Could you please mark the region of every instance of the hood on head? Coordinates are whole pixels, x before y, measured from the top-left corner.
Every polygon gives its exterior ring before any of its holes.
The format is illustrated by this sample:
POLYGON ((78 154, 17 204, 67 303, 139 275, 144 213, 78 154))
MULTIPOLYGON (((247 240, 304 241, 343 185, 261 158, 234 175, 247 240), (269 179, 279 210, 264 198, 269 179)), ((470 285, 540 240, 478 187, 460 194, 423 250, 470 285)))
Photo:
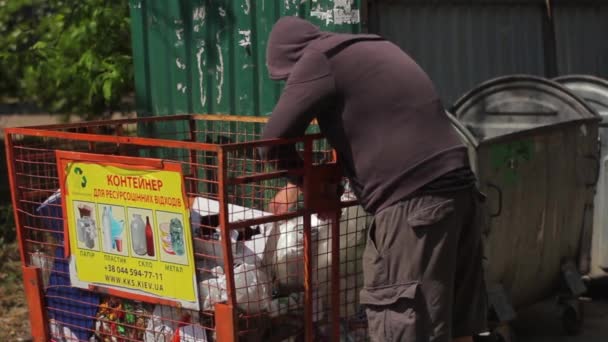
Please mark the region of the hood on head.
POLYGON ((282 17, 274 25, 269 37, 266 54, 268 71, 271 79, 276 80, 284 80, 288 78, 293 67, 302 56, 305 48, 311 42, 321 37, 322 33, 318 27, 307 21, 296 17, 282 17))

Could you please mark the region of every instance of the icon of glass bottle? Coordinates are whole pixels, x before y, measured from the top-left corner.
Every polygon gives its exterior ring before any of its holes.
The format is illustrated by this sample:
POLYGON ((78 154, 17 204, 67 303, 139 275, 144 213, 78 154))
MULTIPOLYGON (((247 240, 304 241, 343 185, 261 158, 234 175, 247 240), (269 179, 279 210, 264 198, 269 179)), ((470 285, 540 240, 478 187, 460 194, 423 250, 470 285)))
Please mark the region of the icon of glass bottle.
POLYGON ((155 256, 154 243, 154 239, 151 225, 150 224, 149 218, 150 217, 146 216, 146 220, 145 233, 146 238, 147 254, 152 257, 155 256))
POLYGON ((131 222, 131 238, 134 252, 138 255, 147 255, 147 247, 146 226, 140 214, 133 214, 133 219, 131 222))

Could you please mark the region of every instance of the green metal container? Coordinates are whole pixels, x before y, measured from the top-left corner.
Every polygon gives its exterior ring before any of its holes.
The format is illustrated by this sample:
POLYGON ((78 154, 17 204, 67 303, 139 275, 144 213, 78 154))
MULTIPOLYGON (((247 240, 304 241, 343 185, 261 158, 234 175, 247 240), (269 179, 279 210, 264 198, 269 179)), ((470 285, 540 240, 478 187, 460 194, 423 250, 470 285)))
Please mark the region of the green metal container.
MULTIPOLYGON (((297 16, 308 19, 323 30, 338 32, 356 33, 360 31, 360 0, 129 0, 135 74, 136 104, 139 117, 162 116, 177 114, 219 114, 261 116, 271 114, 280 94, 281 84, 269 79, 265 61, 267 38, 275 22, 282 16, 297 16)), ((138 126, 138 135, 159 138, 194 140, 217 144, 243 142, 260 133, 260 125, 241 123, 225 123, 223 128, 212 123, 196 122, 196 136, 190 136, 191 127, 182 121, 138 126)), ((189 150, 148 150, 141 148, 138 153, 143 157, 166 158, 186 161, 189 157, 189 150)), ((184 170, 185 174, 206 177, 198 170, 184 170)), ((209 163, 217 162, 210 158, 209 163)))
POLYGON ((360 21, 359 0, 130 0, 137 111, 139 116, 159 116, 189 113, 235 114, 253 116, 268 115, 272 110, 280 93, 280 85, 268 78, 265 62, 265 50, 269 33, 274 23, 282 16, 297 16, 309 19, 324 30, 354 33, 360 31, 360 21))

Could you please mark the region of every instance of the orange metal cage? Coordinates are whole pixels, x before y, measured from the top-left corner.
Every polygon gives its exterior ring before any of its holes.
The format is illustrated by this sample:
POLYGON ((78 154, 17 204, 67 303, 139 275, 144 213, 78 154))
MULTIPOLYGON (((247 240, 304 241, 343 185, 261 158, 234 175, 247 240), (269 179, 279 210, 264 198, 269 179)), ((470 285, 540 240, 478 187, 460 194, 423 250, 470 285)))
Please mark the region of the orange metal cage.
POLYGON ((6 129, 6 143, 10 181, 33 336, 37 341, 60 340, 135 341, 366 341, 366 323, 357 298, 362 284, 361 258, 370 217, 356 202, 347 185, 339 203, 324 195, 324 186, 341 178, 331 150, 313 123, 308 134, 297 139, 264 141, 259 139, 265 118, 210 115, 179 115, 173 116, 6 129), (124 156, 155 159, 180 163, 189 208, 200 311, 186 310, 169 298, 155 298, 127 293, 112 287, 91 285, 87 290, 70 284, 70 265, 66 243, 56 151, 80 152, 101 155, 109 162, 124 156), (282 215, 273 215, 267 211, 268 201, 287 184, 287 176, 303 176, 304 184, 292 211, 282 215), (282 169, 278 160, 260 160, 257 151, 258 147, 295 144, 305 163, 297 168, 282 169), (316 215, 322 211, 324 219, 316 215))

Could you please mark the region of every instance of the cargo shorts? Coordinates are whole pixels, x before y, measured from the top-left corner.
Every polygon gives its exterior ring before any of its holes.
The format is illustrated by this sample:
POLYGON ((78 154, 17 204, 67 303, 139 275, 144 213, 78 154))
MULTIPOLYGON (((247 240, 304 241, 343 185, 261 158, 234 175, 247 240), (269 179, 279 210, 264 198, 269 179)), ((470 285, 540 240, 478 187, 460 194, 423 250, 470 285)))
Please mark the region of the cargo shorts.
POLYGON ((484 217, 481 193, 474 188, 454 192, 415 196, 378 212, 368 230, 368 236, 363 257, 364 286, 360 294, 361 304, 365 304, 370 340, 382 342, 396 341, 405 342, 446 342, 458 337, 476 335, 486 330, 487 300, 482 263, 483 248, 481 234, 484 217))

